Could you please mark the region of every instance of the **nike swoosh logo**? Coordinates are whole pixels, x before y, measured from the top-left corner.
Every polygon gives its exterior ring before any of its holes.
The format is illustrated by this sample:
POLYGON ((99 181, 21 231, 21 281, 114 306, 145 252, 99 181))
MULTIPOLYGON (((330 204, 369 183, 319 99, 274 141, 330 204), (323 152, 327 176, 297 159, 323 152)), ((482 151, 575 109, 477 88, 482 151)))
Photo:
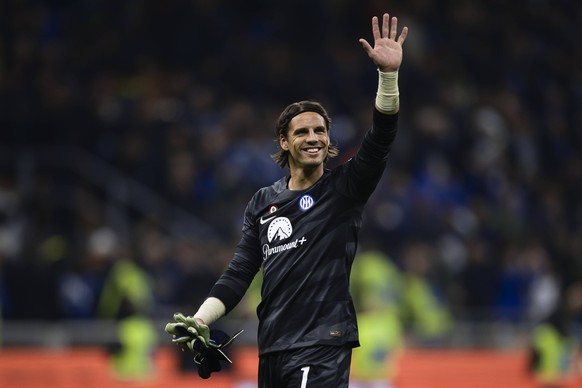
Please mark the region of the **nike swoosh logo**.
POLYGON ((260 220, 260 224, 262 225, 276 217, 277 216, 273 216, 265 219, 264 220, 261 216, 260 220))

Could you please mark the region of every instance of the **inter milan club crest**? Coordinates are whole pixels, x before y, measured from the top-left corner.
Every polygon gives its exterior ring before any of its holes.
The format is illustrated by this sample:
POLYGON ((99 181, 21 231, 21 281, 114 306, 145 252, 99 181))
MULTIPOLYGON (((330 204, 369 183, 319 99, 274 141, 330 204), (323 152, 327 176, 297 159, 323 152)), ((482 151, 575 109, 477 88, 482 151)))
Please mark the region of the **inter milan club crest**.
POLYGON ((314 203, 314 199, 310 195, 306 194, 299 199, 299 206, 302 211, 305 211, 312 207, 314 203))

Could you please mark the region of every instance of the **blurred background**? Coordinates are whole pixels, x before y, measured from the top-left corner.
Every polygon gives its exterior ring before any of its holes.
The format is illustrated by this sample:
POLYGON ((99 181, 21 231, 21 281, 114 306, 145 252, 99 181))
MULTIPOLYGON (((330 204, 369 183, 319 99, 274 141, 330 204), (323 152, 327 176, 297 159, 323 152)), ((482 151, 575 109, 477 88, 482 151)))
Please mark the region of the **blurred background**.
MULTIPOLYGON (((230 260, 240 234, 244 206, 256 190, 287 174, 269 158, 276 150, 273 127, 281 110, 291 102, 310 98, 322 102, 332 117, 332 139, 342 151, 329 168, 351 158, 370 122, 378 75, 357 40, 362 37, 371 41, 370 18, 388 11, 410 28, 400 75, 401 107, 399 131, 386 173, 366 209, 352 285, 361 320, 362 342, 383 347, 372 351, 364 346, 354 354, 353 386, 372 387, 373 382, 397 387, 482 386, 517 387, 532 375, 557 384, 574 384, 580 327, 582 264, 582 3, 575 0, 449 0, 369 1, 341 0, 249 1, 199 0, 3 0, 0 4, 0 307, 1 318, 0 383, 3 387, 152 385, 169 387, 177 381, 204 387, 189 357, 178 354, 162 329, 175 311, 192 314, 230 260)), ((242 303, 218 325, 226 330, 247 329, 233 353, 236 365, 212 379, 214 386, 254 386, 257 280, 242 303)))

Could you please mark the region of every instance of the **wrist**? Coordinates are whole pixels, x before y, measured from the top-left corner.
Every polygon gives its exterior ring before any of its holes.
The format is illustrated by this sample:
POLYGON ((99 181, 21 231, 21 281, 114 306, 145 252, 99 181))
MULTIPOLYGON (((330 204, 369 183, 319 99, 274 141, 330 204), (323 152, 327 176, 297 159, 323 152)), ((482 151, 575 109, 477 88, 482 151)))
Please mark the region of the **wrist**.
POLYGON ((383 67, 378 66, 377 68, 379 72, 384 73, 392 73, 396 72, 396 74, 399 70, 399 68, 383 67))
POLYGON ((224 305, 222 301, 214 297, 210 297, 205 300, 198 310, 194 315, 194 317, 199 323, 201 322, 205 325, 210 325, 224 315, 226 310, 224 305))
POLYGON ((378 68, 378 90, 376 96, 375 105, 377 109, 383 113, 390 114, 394 114, 398 112, 399 108, 399 100, 398 77, 398 70, 385 72, 378 68))

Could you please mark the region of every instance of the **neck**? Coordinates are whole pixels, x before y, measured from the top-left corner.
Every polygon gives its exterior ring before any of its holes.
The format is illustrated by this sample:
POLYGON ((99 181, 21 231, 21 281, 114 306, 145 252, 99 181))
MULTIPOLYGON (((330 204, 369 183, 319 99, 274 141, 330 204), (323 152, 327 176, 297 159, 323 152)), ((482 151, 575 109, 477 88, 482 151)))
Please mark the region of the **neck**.
POLYGON ((314 169, 291 169, 291 178, 289 179, 288 186, 288 190, 302 190, 306 189, 310 187, 314 184, 320 179, 324 172, 323 165, 321 165, 314 169))

